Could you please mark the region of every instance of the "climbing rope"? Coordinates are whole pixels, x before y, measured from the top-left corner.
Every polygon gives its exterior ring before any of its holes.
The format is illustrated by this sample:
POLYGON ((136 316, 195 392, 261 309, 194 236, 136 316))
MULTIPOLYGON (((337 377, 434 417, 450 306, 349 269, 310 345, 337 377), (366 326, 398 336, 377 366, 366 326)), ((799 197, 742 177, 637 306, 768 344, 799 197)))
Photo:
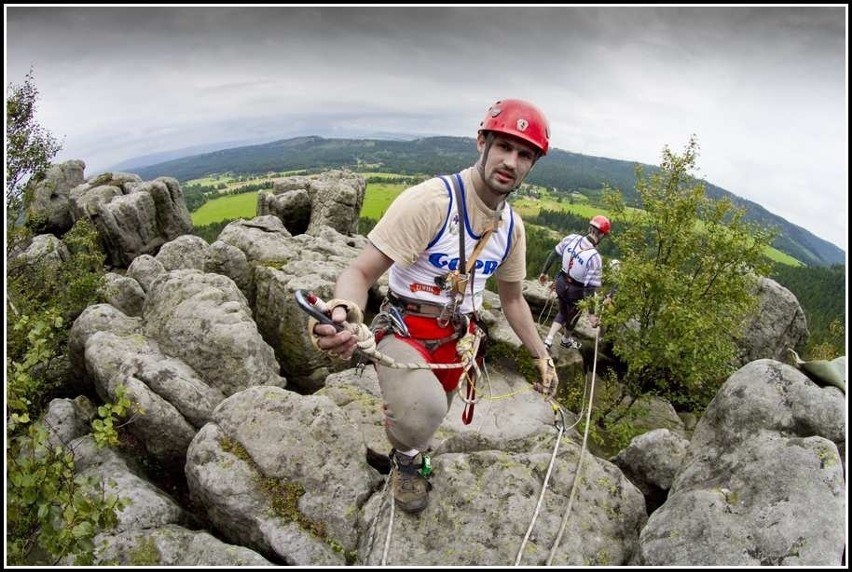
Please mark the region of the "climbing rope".
MULTIPOLYGON (((394 520, 395 506, 394 500, 391 497, 390 502, 390 511, 388 527, 383 550, 381 565, 386 567, 390 545, 392 529, 394 520)), ((393 495, 388 488, 387 496, 389 497, 393 495)), ((389 477, 386 482, 390 481, 389 477)))
MULTIPOLYGON (((584 431, 582 444, 568 503, 557 537, 552 547, 546 565, 551 565, 568 520, 576 494, 580 472, 586 449, 590 425, 590 418, 593 400, 598 350, 599 327, 595 334, 595 341, 591 379, 588 385, 589 389, 588 400, 585 399, 585 388, 584 393, 583 407, 586 412, 586 423, 584 431)), ((524 549, 538 516, 539 512, 557 454, 559 445, 564 431, 564 416, 557 402, 550 403, 556 412, 558 407, 563 416, 561 427, 557 424, 559 431, 556 442, 533 516, 525 536, 518 551, 514 566, 518 566, 524 549)), ((582 419, 582 410, 577 420, 582 419)))
POLYGON ((548 289, 548 296, 539 315, 537 324, 542 325, 549 325, 549 324, 553 311, 556 307, 556 300, 558 299, 552 282, 548 289))
POLYGON ((437 363, 415 362, 401 363, 371 347, 371 340, 357 343, 357 350, 371 360, 389 368, 400 369, 429 369, 434 370, 457 369, 463 369, 465 374, 470 369, 479 370, 474 360, 483 336, 482 331, 478 329, 473 332, 469 332, 458 340, 457 349, 461 361, 453 363, 437 363))
POLYGON ((549 400, 554 410, 555 415, 562 414, 563 418, 561 424, 558 417, 555 422, 559 431, 545 476, 542 487, 533 516, 517 554, 514 565, 518 566, 524 550, 538 516, 543 500, 544 495, 550 478, 552 469, 557 455, 558 449, 564 430, 564 414, 558 403, 554 400, 549 400))
MULTIPOLYGON (((461 361, 453 363, 435 363, 417 362, 401 363, 375 349, 375 342, 373 337, 357 342, 356 347, 359 352, 370 360, 389 368, 398 369, 428 369, 432 370, 463 369, 463 376, 469 377, 468 371, 473 368, 478 373, 478 366, 475 359, 484 334, 479 328, 475 328, 473 332, 469 331, 457 341, 457 351, 461 361)), ((297 290, 294 295, 299 305, 305 312, 324 323, 333 325, 340 330, 348 328, 356 335, 352 325, 331 322, 330 317, 319 309, 325 305, 314 293, 297 290)))
POLYGON ((555 555, 565 529, 577 491, 582 464, 585 454, 590 426, 591 405, 593 401, 596 370, 600 326, 595 335, 594 355, 588 404, 589 404, 586 414, 586 421, 581 449, 569 498, 568 505, 564 514, 558 535, 552 547, 546 564, 550 566, 555 555))

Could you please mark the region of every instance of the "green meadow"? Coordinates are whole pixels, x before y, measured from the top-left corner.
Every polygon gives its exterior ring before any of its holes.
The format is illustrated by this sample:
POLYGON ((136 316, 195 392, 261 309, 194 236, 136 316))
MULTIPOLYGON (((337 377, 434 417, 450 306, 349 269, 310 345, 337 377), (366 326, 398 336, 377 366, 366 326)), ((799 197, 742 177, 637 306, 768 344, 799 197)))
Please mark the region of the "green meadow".
POLYGON ((194 226, 203 226, 224 220, 249 219, 256 217, 257 205, 257 192, 248 192, 237 195, 222 197, 208 201, 197 210, 191 214, 191 219, 194 226))
MULTIPOLYGON (((249 219, 254 217, 256 213, 257 191, 237 195, 221 197, 209 201, 190 215, 194 226, 202 226, 224 220, 243 218, 249 219)), ((598 214, 609 214, 603 209, 584 203, 559 200, 544 192, 539 199, 522 196, 512 201, 513 208, 523 217, 534 217, 542 210, 569 212, 588 218, 598 214)), ((390 204, 408 185, 392 183, 368 183, 360 217, 378 220, 383 215, 390 204)), ((771 260, 794 266, 802 266, 798 260, 771 247, 765 252, 771 260)), ((204 184, 221 182, 225 179, 206 178, 195 181, 204 184)), ((393 174, 368 173, 362 175, 373 177, 385 175, 389 178, 400 176, 393 174)), ((263 177, 256 182, 263 182, 263 177)))

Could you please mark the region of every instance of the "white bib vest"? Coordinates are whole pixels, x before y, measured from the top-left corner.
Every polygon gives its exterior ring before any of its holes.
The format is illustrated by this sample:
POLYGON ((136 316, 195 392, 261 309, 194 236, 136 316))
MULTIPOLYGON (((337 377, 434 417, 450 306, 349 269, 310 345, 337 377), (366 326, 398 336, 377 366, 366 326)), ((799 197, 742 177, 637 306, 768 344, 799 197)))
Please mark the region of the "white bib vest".
MULTIPOLYGON (((444 290, 435 281, 459 266, 459 232, 465 232, 465 265, 469 264, 470 256, 480 238, 472 232, 467 211, 465 189, 460 174, 451 175, 461 191, 462 205, 458 206, 449 176, 441 176, 449 197, 449 206, 446 217, 440 230, 413 264, 407 268, 394 263, 389 270, 389 286, 394 293, 400 296, 443 306, 452 302, 449 280, 444 290), (458 218, 462 212, 462 221, 458 218)), ((511 207, 505 204, 500 227, 491 233, 484 248, 479 254, 472 271, 474 275, 472 298, 470 283, 465 291, 464 300, 460 308, 461 313, 470 313, 481 308, 486 281, 505 259, 511 246, 511 239, 515 221, 511 207)))
POLYGON ((600 256, 597 250, 587 237, 576 234, 572 234, 565 237, 555 248, 556 252, 562 257, 562 271, 575 281, 582 283, 586 286, 601 287, 602 264, 600 256))

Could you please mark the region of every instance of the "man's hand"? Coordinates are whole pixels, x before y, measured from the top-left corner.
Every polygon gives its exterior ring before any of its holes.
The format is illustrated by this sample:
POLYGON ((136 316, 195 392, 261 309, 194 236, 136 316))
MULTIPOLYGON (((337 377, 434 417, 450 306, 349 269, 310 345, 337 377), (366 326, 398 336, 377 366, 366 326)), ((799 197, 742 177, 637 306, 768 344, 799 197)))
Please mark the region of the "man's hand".
POLYGON ((543 357, 534 360, 539 370, 541 377, 541 382, 533 384, 533 388, 544 395, 551 398, 555 397, 557 390, 559 381, 556 371, 555 365, 551 357, 543 357))
POLYGON ((592 328, 597 328, 600 324, 600 319, 601 318, 596 315, 593 314, 589 315, 589 323, 592 328))
POLYGON ((375 340, 371 331, 363 322, 363 313, 355 303, 341 299, 333 299, 326 304, 331 310, 331 317, 334 322, 344 325, 343 329, 339 331, 332 325, 319 323, 315 318, 308 318, 308 333, 314 347, 336 358, 347 360, 351 358, 355 350, 359 349, 368 351, 375 348, 375 340))
POLYGON ((546 273, 541 273, 538 278, 539 284, 544 285, 549 279, 549 278, 546 273))

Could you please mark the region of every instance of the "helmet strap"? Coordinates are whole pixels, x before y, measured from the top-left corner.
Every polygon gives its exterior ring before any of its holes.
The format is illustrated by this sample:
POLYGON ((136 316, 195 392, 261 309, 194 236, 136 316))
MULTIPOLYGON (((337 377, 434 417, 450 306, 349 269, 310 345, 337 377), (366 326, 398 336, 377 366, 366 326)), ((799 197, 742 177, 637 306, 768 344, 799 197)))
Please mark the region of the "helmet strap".
POLYGON ((491 131, 485 131, 485 144, 478 163, 477 164, 478 169, 483 179, 485 179, 485 174, 484 169, 490 149, 492 145, 495 138, 495 134, 491 131))
POLYGON ((602 237, 600 231, 595 227, 590 224, 587 235, 591 242, 596 246, 599 244, 602 237))

